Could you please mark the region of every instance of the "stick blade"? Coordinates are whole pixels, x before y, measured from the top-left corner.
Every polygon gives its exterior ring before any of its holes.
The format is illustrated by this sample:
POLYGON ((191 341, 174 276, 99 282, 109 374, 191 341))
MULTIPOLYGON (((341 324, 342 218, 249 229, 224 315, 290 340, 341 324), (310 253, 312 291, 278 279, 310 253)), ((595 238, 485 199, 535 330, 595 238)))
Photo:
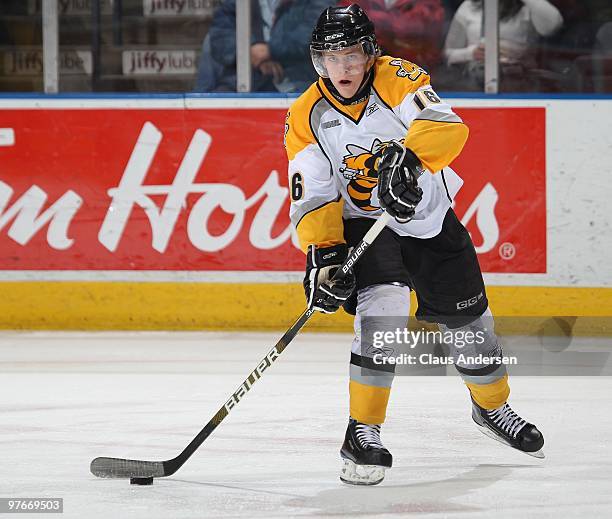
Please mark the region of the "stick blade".
POLYGON ((98 457, 91 461, 90 470, 92 474, 100 478, 125 479, 135 478, 164 477, 165 473, 163 462, 156 462, 103 457, 98 457))

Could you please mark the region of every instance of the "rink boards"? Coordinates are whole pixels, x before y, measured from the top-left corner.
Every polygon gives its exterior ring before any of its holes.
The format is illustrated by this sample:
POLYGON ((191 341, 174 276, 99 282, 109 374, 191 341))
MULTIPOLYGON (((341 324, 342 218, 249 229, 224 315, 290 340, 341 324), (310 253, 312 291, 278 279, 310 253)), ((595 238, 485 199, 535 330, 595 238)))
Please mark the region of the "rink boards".
MULTIPOLYGON (((3 290, 0 324, 3 328, 104 329, 283 329, 303 310, 302 273, 304 261, 289 224, 286 161, 282 144, 284 118, 291 99, 280 98, 176 96, 146 97, 0 98, 0 280, 3 290)), ((608 206, 610 184, 607 173, 612 155, 607 128, 612 117, 612 99, 519 99, 499 98, 449 98, 470 128, 469 144, 453 165, 466 182, 455 202, 456 212, 471 233, 488 283, 491 307, 498 316, 578 316, 576 332, 602 331, 587 318, 612 315, 612 268, 608 206)), ((311 327, 323 330, 348 330, 352 324, 346 314, 315 318, 311 327)))

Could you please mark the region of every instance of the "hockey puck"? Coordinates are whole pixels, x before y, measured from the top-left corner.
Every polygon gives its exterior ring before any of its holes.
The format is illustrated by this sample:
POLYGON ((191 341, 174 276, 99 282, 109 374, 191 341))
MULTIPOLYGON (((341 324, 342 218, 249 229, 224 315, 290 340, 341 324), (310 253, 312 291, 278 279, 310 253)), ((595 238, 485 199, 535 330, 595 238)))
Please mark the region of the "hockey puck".
POLYGON ((134 478, 130 478, 130 484, 135 485, 152 485, 153 483, 153 477, 132 477, 134 478))

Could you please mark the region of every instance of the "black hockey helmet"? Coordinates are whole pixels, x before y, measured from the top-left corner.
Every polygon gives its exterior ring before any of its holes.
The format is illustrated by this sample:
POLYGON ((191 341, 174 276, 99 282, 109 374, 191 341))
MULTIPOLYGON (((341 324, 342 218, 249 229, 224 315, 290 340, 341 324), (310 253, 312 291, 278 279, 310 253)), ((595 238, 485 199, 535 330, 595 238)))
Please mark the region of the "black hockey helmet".
POLYGON ((355 46, 360 44, 367 57, 375 58, 381 54, 376 38, 373 24, 361 7, 356 4, 352 4, 347 7, 329 7, 321 14, 313 31, 310 47, 313 64, 319 75, 323 77, 329 77, 321 59, 323 52, 336 51, 355 46))

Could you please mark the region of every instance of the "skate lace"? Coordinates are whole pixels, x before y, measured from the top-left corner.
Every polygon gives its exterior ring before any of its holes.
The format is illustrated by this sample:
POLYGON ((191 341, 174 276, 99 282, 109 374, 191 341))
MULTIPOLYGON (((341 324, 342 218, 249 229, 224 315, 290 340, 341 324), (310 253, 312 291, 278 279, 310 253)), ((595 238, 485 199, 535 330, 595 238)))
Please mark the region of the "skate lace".
POLYGON ((507 403, 500 407, 492 411, 488 411, 488 415, 494 423, 512 437, 515 438, 518 433, 527 422, 524 420, 513 411, 507 403))
POLYGON ((367 424, 357 423, 355 427, 356 436, 362 447, 384 448, 380 438, 380 425, 371 425, 367 424))

